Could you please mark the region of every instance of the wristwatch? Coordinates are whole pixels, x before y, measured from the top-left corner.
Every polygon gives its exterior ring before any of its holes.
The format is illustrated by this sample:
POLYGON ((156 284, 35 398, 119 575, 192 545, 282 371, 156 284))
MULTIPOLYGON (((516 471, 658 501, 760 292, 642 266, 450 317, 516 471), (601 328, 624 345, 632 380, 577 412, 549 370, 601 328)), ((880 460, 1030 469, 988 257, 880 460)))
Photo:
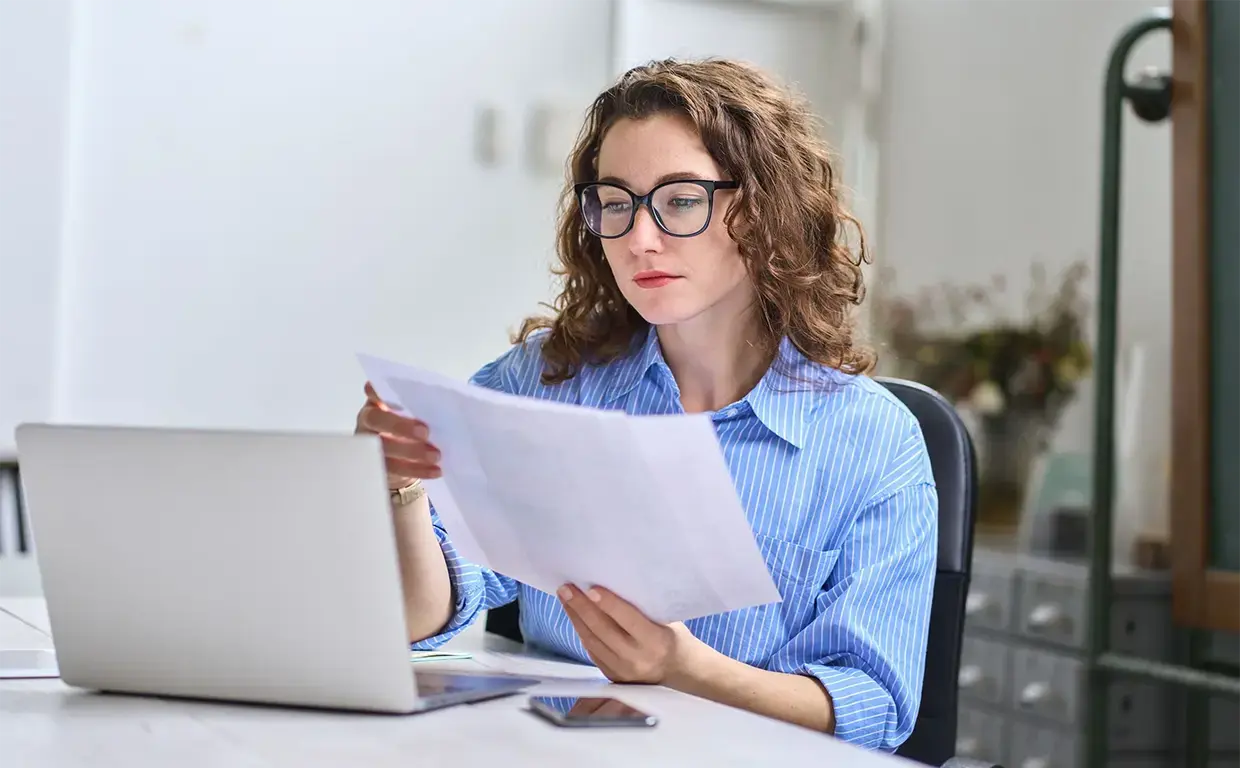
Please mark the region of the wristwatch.
POLYGON ((390 496, 392 504, 399 506, 406 506, 411 504, 427 494, 420 479, 416 479, 411 483, 398 489, 392 490, 390 496))

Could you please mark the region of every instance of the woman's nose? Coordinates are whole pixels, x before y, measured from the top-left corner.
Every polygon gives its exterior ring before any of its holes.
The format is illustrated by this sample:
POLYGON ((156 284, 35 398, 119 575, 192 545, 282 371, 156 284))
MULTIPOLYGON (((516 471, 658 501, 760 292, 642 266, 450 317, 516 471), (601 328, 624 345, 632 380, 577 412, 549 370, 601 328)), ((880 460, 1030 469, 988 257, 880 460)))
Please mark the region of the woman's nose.
POLYGON ((651 211, 645 206, 640 206, 636 213, 632 228, 628 237, 630 249, 633 253, 637 254, 660 250, 662 242, 663 234, 657 224, 651 211))

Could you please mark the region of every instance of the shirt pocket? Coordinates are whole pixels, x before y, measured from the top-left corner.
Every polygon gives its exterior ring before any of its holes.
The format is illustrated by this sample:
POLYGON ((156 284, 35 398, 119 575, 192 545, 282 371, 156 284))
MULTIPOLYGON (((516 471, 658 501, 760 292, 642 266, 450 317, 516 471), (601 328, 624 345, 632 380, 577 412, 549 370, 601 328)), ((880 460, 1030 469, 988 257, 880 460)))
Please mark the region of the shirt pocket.
POLYGON ((780 609, 787 630, 790 636, 801 630, 815 617, 816 602, 840 555, 840 550, 819 550, 791 541, 757 533, 755 538, 774 582, 782 598, 780 609))

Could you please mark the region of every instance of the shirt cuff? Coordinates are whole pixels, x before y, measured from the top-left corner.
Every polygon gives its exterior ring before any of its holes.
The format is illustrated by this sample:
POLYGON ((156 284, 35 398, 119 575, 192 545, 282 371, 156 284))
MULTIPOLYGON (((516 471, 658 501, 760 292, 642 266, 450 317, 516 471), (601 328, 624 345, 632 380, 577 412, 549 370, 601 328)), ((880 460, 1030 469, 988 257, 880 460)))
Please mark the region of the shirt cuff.
POLYGON ((481 612, 485 591, 480 567, 464 560, 452 544, 445 530, 436 522, 434 529, 447 565, 454 603, 452 617, 438 634, 410 644, 410 650, 435 650, 472 625, 481 612))
POLYGON ((892 743, 890 738, 898 726, 897 715, 892 697, 882 686, 863 670, 856 668, 808 664, 802 672, 817 678, 825 687, 832 701, 835 723, 834 735, 841 740, 871 749, 894 751, 900 742, 892 743))

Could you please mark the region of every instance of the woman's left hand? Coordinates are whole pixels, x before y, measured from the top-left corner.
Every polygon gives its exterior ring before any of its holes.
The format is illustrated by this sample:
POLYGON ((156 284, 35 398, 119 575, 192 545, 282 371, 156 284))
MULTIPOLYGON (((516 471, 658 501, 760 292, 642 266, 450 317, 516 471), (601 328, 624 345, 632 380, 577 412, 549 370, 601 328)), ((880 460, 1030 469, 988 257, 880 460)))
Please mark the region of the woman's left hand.
POLYGON ((608 590, 596 586, 584 591, 572 585, 566 585, 559 590, 559 597, 587 652, 603 673, 613 682, 663 684, 681 671, 688 648, 695 640, 683 623, 661 624, 652 621, 634 606, 608 590))

